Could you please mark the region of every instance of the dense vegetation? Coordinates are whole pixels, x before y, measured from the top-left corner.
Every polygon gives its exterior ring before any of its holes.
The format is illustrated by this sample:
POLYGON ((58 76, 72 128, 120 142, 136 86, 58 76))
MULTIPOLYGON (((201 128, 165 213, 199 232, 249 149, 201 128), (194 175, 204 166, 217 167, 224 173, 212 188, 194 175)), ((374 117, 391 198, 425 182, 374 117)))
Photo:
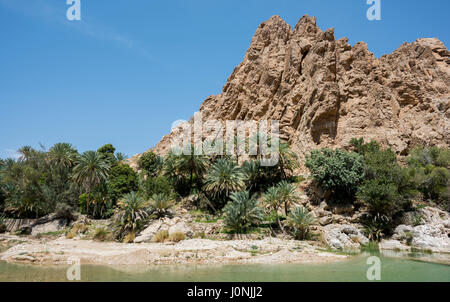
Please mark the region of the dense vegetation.
MULTIPOLYGON (((150 151, 145 153, 138 159, 139 173, 126 163, 124 154, 116 153, 114 146, 108 144, 95 151, 87 151, 81 154, 70 144, 60 143, 47 150, 36 150, 30 147, 20 148, 20 159, 0 160, 0 226, 5 218, 37 218, 54 212, 64 214, 77 212, 95 219, 113 218, 115 225, 114 238, 130 242, 149 219, 158 219, 169 214, 172 207, 188 196, 198 209, 213 216, 224 218, 227 232, 244 233, 264 224, 272 231, 289 232, 299 240, 311 238, 310 229, 315 222, 314 216, 307 207, 299 206, 302 202, 297 187, 302 178, 294 175, 295 169, 300 166, 297 156, 291 151, 287 143, 281 142, 280 147, 280 160, 276 166, 265 167, 258 156, 252 156, 240 165, 236 157, 228 156, 180 155, 170 153, 163 158, 150 151)), ((450 150, 436 147, 422 147, 413 149, 403 163, 399 163, 396 155, 391 149, 384 149, 376 142, 365 143, 362 139, 353 139, 348 150, 315 150, 306 156, 305 166, 310 170, 313 184, 322 190, 328 204, 352 204, 357 208, 366 207, 366 213, 361 221, 365 225, 368 235, 374 239, 390 234, 403 215, 414 208, 413 201, 431 204, 449 209, 449 182, 450 150)), ((103 238, 104 229, 97 237, 103 238)))
POLYGON ((323 150, 312 151, 306 160, 306 165, 311 171, 313 178, 322 190, 329 192, 329 201, 348 202, 367 207, 367 211, 361 222, 365 225, 368 235, 373 239, 378 239, 385 235, 390 235, 405 213, 413 209, 413 201, 425 202, 449 210, 449 186, 450 150, 445 148, 431 147, 421 147, 412 149, 405 164, 401 165, 394 151, 390 149, 383 149, 375 140, 365 144, 364 139, 352 139, 350 143, 352 151, 321 149, 323 150))

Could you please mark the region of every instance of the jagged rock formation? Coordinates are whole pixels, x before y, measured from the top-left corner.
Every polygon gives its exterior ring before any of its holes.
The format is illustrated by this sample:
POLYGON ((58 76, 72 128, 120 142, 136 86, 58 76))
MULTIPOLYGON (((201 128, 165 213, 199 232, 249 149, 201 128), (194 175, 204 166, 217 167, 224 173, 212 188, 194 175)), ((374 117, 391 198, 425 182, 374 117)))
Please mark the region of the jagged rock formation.
MULTIPOLYGON (((419 144, 450 146, 450 53, 441 41, 434 38, 420 39, 412 43, 405 43, 393 53, 377 59, 363 41, 351 47, 346 37, 336 41, 333 28, 323 31, 316 25, 316 19, 308 16, 302 17, 294 29, 278 16, 274 16, 259 26, 242 63, 234 69, 221 94, 207 98, 200 108, 204 120, 272 120, 280 120, 280 136, 290 142, 294 150, 301 156, 310 150, 322 147, 346 147, 351 138, 363 137, 367 140, 374 139, 386 146, 390 146, 400 155, 405 155, 412 146, 419 144)), ((168 152, 175 131, 165 137, 155 148, 156 153, 163 154, 168 152)))

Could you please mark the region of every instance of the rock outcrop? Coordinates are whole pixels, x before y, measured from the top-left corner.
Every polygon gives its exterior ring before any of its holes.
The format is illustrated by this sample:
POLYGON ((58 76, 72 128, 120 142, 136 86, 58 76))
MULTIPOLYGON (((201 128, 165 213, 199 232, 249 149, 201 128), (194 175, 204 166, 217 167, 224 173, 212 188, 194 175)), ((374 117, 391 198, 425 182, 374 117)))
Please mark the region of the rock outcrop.
POLYGON ((189 214, 186 214, 181 217, 168 218, 168 217, 151 221, 138 235, 134 240, 134 243, 152 242, 154 235, 160 231, 168 231, 169 234, 178 233, 183 233, 188 238, 193 238, 197 234, 202 234, 206 235, 211 234, 217 234, 222 229, 223 225, 220 223, 199 223, 195 222, 189 214))
MULTIPOLYGON (((412 146, 425 144, 443 146, 450 146, 450 53, 442 42, 434 38, 420 39, 411 43, 406 43, 391 54, 376 58, 363 41, 351 47, 347 38, 336 40, 333 28, 323 31, 317 26, 315 17, 303 16, 293 29, 278 16, 274 16, 258 27, 242 63, 236 67, 219 95, 208 97, 199 108, 204 120, 278 120, 280 124, 280 136, 289 142, 295 152, 302 156, 310 150, 325 147, 346 147, 352 137, 363 137, 367 140, 374 139, 386 146, 390 146, 400 155, 405 155, 412 146)), ((162 139, 153 150, 160 154, 167 154, 176 130, 162 139)))
POLYGON ((35 235, 45 233, 60 231, 70 223, 69 219, 65 218, 62 218, 58 215, 53 213, 45 216, 38 219, 6 219, 6 231, 11 233, 15 233, 28 234, 35 235))
POLYGON ((450 253, 450 217, 448 213, 435 208, 428 207, 423 209, 419 210, 419 214, 422 218, 422 221, 420 225, 413 226, 409 225, 400 225, 396 228, 391 240, 386 240, 381 243, 381 247, 385 249, 408 249, 413 248, 423 250, 427 250, 435 252, 439 252, 450 253))
POLYGON ((356 227, 352 225, 344 225, 332 224, 324 227, 323 232, 324 239, 327 245, 333 249, 340 250, 344 250, 359 249, 361 244, 367 244, 369 241, 360 230, 356 227))

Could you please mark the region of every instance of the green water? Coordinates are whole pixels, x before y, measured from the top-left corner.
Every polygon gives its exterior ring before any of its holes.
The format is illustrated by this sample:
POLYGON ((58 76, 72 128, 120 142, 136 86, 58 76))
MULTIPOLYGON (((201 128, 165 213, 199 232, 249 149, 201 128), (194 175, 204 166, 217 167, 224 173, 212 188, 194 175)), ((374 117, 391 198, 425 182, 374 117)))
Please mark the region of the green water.
MULTIPOLYGON (((369 267, 366 263, 368 255, 357 255, 347 261, 330 264, 309 264, 243 265, 163 265, 115 266, 81 265, 81 281, 214 281, 273 281, 277 282, 290 281, 337 281, 341 282, 352 281, 367 281, 366 272, 369 267)), ((450 266, 446 265, 394 257, 381 257, 381 281, 437 281, 450 282, 450 266)), ((66 276, 67 266, 45 266, 8 264, 0 261, 0 281, 67 281, 66 276)))

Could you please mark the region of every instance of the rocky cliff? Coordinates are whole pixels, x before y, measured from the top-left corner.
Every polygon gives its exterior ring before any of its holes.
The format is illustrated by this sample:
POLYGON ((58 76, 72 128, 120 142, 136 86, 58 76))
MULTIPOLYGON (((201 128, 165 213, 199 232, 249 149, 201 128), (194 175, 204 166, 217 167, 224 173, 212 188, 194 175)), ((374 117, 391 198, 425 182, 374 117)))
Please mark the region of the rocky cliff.
MULTIPOLYGON (((295 152, 302 156, 309 150, 324 147, 346 147, 351 138, 362 137, 367 140, 374 139, 386 146, 391 146, 400 156, 405 154, 415 145, 422 144, 450 146, 450 53, 442 42, 434 38, 419 39, 412 43, 406 43, 391 54, 376 58, 363 41, 351 47, 346 37, 336 41, 333 28, 323 31, 317 26, 315 17, 303 16, 294 29, 278 16, 274 16, 258 27, 242 63, 234 69, 220 95, 207 97, 200 109, 204 120, 263 120, 280 120, 280 136, 290 142, 295 152)), ((175 131, 162 139, 155 148, 156 153, 165 154, 169 150, 171 138, 175 135, 175 131)))

